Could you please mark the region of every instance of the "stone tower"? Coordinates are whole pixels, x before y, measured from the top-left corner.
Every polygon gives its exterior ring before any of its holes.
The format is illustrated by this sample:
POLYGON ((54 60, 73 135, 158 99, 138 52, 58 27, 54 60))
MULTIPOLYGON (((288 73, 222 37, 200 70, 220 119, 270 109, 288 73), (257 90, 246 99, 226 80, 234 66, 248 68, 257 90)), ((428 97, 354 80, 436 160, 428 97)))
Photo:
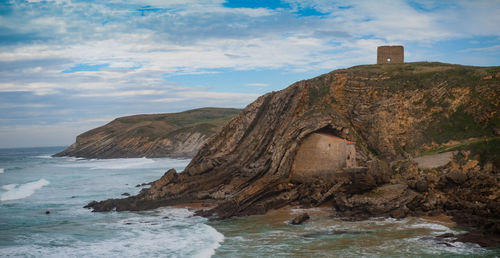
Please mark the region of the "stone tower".
POLYGON ((399 46, 379 46, 377 49, 377 64, 396 63, 404 63, 404 50, 403 46, 397 45, 399 46))

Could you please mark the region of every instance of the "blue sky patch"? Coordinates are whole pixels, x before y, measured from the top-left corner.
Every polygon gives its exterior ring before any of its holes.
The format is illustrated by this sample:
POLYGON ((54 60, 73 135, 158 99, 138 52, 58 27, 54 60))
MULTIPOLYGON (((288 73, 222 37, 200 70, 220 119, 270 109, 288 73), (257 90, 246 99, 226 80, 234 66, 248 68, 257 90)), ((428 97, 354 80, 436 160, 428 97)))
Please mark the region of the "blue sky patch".
POLYGON ((288 9, 292 7, 287 3, 282 1, 276 0, 227 0, 223 5, 224 7, 231 8, 259 8, 276 9, 280 8, 284 9, 288 9))
POLYGON ((109 67, 109 64, 76 64, 76 65, 63 71, 61 72, 64 73, 72 73, 84 71, 99 71, 101 70, 109 67))
POLYGON ((310 16, 321 16, 328 15, 328 13, 324 13, 320 12, 317 10, 311 7, 308 7, 304 8, 300 8, 296 13, 300 16, 305 16, 303 17, 310 16))
POLYGON ((354 7, 352 6, 338 6, 337 8, 341 10, 344 10, 351 9, 354 7))
POLYGON ((165 9, 159 8, 154 8, 150 6, 145 6, 138 9, 137 10, 140 14, 141 16, 145 16, 149 14, 149 13, 153 13, 162 11, 165 9))

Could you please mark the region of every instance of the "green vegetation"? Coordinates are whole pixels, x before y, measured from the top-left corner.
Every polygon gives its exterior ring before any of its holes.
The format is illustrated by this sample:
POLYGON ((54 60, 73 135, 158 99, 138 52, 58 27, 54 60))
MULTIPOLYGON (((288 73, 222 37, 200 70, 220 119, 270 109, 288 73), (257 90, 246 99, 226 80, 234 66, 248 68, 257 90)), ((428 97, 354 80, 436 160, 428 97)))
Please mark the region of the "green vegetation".
POLYGON ((424 156, 437 154, 456 150, 461 150, 465 148, 467 146, 474 144, 480 144, 485 143, 489 144, 490 143, 494 143, 500 141, 500 137, 493 137, 491 138, 485 138, 473 139, 461 142, 461 143, 449 146, 443 146, 436 149, 432 149, 424 152, 419 156, 424 156))
POLYGON ((200 123, 212 123, 217 125, 221 125, 227 121, 229 117, 233 117, 241 111, 240 109, 226 108, 201 108, 177 113, 160 114, 144 115, 137 115, 126 117, 116 119, 116 121, 123 123, 130 124, 137 124, 143 122, 150 122, 155 121, 160 122, 164 122, 178 127, 193 126, 200 123))
MULTIPOLYGON (((374 77, 386 75, 390 76, 391 80, 380 80, 370 81, 370 84, 376 87, 382 87, 392 91, 397 91, 411 89, 425 89, 438 86, 443 87, 458 87, 479 85, 483 81, 486 76, 500 72, 500 67, 476 67, 447 64, 435 62, 415 62, 417 63, 394 64, 366 65, 351 67, 345 71, 354 72, 359 76, 374 77)), ((493 76, 489 79, 500 83, 500 78, 493 76)))
POLYGON ((170 114, 164 118, 164 121, 179 127, 192 126, 202 123, 210 123, 219 126, 228 121, 228 117, 233 117, 241 111, 240 109, 211 108, 205 108, 201 109, 196 109, 178 113, 174 113, 170 114))
POLYGON ((421 154, 421 156, 432 155, 452 151, 470 151, 470 157, 479 160, 481 165, 483 165, 488 162, 492 162, 496 167, 500 167, 500 137, 494 137, 488 138, 474 139, 462 142, 462 143, 450 146, 444 146, 439 148, 426 151, 421 154))
POLYGON ((455 148, 450 149, 453 150, 462 150, 470 151, 470 157, 478 159, 481 165, 487 164, 485 163, 490 162, 496 167, 500 167, 500 137, 489 140, 479 142, 475 142, 464 146, 458 146, 455 148))
POLYGON ((314 105, 319 102, 322 98, 324 96, 328 95, 329 89, 330 91, 330 87, 325 81, 325 77, 323 76, 322 76, 312 79, 312 85, 309 90, 309 105, 310 107, 314 105))
POLYGON ((485 124, 480 124, 474 121, 474 119, 471 114, 466 113, 463 106, 461 106, 452 114, 448 117, 441 113, 435 115, 434 120, 433 118, 434 123, 430 125, 422 125, 422 127, 427 129, 423 133, 430 139, 438 143, 442 143, 451 140, 460 140, 475 137, 488 137, 493 135, 493 128, 498 127, 498 119, 491 119, 485 124))
POLYGON ((197 132, 208 136, 212 135, 215 131, 239 113, 241 109, 225 108, 201 108, 177 113, 138 115, 118 118, 104 126, 93 129, 81 135, 84 137, 91 136, 100 133, 104 133, 113 135, 124 138, 129 137, 146 137, 152 140, 174 137, 181 133, 193 133, 197 132))
POLYGON ((182 133, 196 133, 196 132, 200 133, 204 135, 209 135, 214 134, 218 127, 216 125, 207 123, 201 123, 193 126, 185 127, 169 132, 166 136, 169 138, 182 133))

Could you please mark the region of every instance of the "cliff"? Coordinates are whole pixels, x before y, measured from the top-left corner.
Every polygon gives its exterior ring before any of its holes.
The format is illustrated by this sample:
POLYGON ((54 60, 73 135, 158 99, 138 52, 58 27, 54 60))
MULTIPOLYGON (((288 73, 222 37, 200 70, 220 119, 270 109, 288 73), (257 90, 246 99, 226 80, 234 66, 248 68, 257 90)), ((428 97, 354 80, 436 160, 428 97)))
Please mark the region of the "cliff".
POLYGON ((500 102, 500 67, 475 67, 426 62, 399 64, 367 65, 338 70, 307 80, 296 82, 284 90, 265 94, 252 103, 222 128, 218 134, 207 141, 181 174, 172 169, 137 196, 91 203, 87 205, 96 211, 119 210, 140 210, 181 203, 200 202, 214 207, 198 213, 206 216, 215 215, 219 218, 256 214, 287 205, 315 206, 327 203, 334 207, 339 216, 358 218, 384 215, 396 217, 445 213, 455 215, 465 224, 482 225, 500 233, 498 218, 500 213, 499 166, 498 148, 500 128, 499 106, 500 102), (356 167, 331 171, 331 177, 313 177, 306 181, 294 180, 290 173, 294 159, 301 142, 314 132, 325 132, 356 143, 356 167), (431 169, 421 169, 412 159, 424 155, 430 155, 448 150, 457 153, 451 162, 431 169))
POLYGON ((176 113, 137 115, 118 118, 103 126, 90 130, 76 137, 76 142, 65 150, 53 156, 71 156, 87 158, 121 158, 144 157, 193 157, 209 137, 219 130, 221 126, 242 111, 238 109, 216 108, 202 108, 176 113))

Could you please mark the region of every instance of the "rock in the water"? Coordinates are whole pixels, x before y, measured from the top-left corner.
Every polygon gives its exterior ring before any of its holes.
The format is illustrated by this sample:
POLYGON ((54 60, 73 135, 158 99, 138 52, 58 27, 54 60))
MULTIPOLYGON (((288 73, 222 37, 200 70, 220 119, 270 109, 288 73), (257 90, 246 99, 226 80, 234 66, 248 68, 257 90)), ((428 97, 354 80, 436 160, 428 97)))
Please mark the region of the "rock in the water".
POLYGON ((374 216, 385 216, 390 215, 396 218, 400 218, 405 217, 408 210, 406 205, 413 201, 419 195, 408 188, 407 185, 401 184, 395 184, 393 185, 389 184, 374 189, 367 193, 355 195, 349 198, 338 196, 334 199, 334 204, 339 214, 351 217, 354 219, 359 218, 363 219, 374 216))
POLYGON ((46 212, 45 210, 45 214, 47 214, 47 215, 51 213, 48 209, 46 212))
POLYGON ((130 194, 126 192, 121 194, 123 196, 130 196, 130 194))
POLYGON ((136 187, 146 186, 149 185, 150 185, 154 182, 151 182, 147 183, 137 184, 136 187))
POLYGON ((303 213, 301 214, 290 221, 290 224, 297 225, 301 224, 311 218, 310 217, 307 213, 303 213))
POLYGON ((390 212, 390 215, 392 218, 399 219, 406 217, 406 213, 407 213, 404 208, 400 208, 396 209, 390 212))
POLYGON ((85 208, 89 208, 90 209, 91 208, 98 203, 98 202, 94 200, 90 202, 85 206, 83 207, 85 208))
MULTIPOLYGON (((459 234, 447 233, 433 237, 434 240, 439 241, 445 240, 451 242, 459 242, 474 243, 480 245, 481 247, 485 247, 496 248, 500 247, 500 236, 497 234, 486 234, 477 230, 473 230, 467 233, 459 234)), ((437 242, 442 244, 446 244, 446 242, 437 242)))

